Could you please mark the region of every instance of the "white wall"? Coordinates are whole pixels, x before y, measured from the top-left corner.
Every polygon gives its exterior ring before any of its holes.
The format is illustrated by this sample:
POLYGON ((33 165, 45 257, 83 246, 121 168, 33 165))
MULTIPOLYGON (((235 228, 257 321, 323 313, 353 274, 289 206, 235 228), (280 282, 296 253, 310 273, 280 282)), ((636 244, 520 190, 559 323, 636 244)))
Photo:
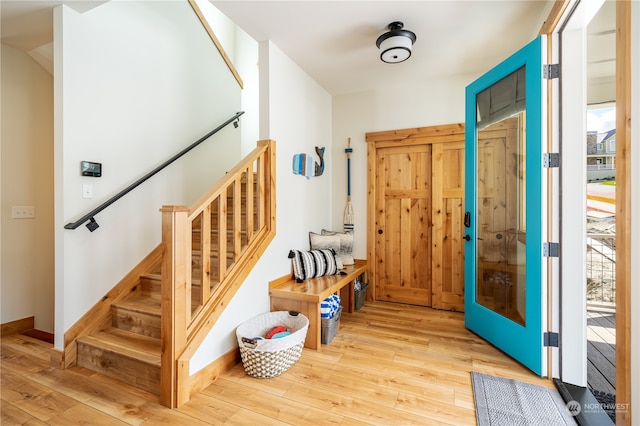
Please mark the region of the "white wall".
POLYGON ((1 247, 0 324, 28 317, 34 316, 36 328, 50 333, 54 331, 53 297, 54 293, 53 236, 53 85, 52 76, 25 53, 3 44, 1 48, 1 100, 2 106, 1 151, 1 247), (11 206, 35 206, 35 219, 11 219, 11 206))
POLYGON ((91 234, 84 226, 72 231, 63 229, 64 225, 79 218, 230 117, 240 109, 240 89, 187 2, 108 2, 81 15, 64 6, 59 6, 54 10, 55 90, 55 169, 56 295, 55 346, 62 349, 63 333, 161 241, 159 208, 163 205, 189 205, 240 158, 240 133, 231 125, 95 217, 101 227, 91 234), (79 167, 83 159, 103 163, 103 178, 80 177, 79 167), (93 199, 82 199, 82 184, 93 184, 93 199))
POLYGON ((256 315, 269 311, 268 282, 291 272, 291 262, 287 256, 290 249, 309 250, 308 231, 318 231, 331 225, 331 175, 333 170, 331 140, 331 96, 270 42, 260 43, 259 57, 261 82, 260 99, 261 111, 268 111, 268 119, 264 119, 260 128, 260 139, 272 139, 276 141, 276 237, 218 321, 192 361, 190 368, 192 375, 210 362, 237 346, 235 330, 238 325, 256 315), (292 156, 299 153, 315 154, 314 146, 326 146, 325 159, 329 160, 323 175, 309 179, 292 173, 292 156))
POLYGON ((259 122, 260 109, 259 106, 259 86, 258 43, 237 26, 234 33, 235 49, 243 54, 237 55, 234 63, 243 81, 243 87, 241 99, 242 109, 245 113, 240 119, 241 125, 241 146, 242 156, 246 155, 256 148, 256 141, 260 139, 259 122))
POLYGON ((331 189, 333 202, 331 227, 337 230, 342 229, 347 190, 347 171, 345 150, 349 136, 353 150, 351 157, 351 190, 354 215, 354 256, 358 258, 366 258, 367 182, 367 145, 364 134, 371 132, 457 123, 464 123, 465 87, 478 76, 452 76, 434 81, 425 80, 422 85, 416 86, 383 87, 376 91, 333 97, 331 162, 333 166, 331 189))
POLYGON ((241 124, 240 130, 241 134, 241 148, 242 156, 246 155, 256 148, 259 131, 258 126, 259 118, 258 49, 258 43, 239 27, 235 24, 207 0, 195 0, 198 6, 225 52, 238 72, 243 82, 243 88, 241 98, 242 110, 245 114, 240 118, 241 124))

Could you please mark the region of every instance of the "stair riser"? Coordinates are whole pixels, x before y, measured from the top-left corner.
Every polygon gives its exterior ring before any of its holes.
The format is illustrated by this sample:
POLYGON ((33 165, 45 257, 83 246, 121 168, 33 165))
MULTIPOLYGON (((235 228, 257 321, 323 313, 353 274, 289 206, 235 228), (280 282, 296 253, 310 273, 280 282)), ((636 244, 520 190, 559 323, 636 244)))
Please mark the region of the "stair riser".
POLYGON ((161 280, 143 277, 141 277, 140 280, 142 293, 146 295, 158 295, 158 298, 161 293, 161 280))
POLYGON ((161 338, 161 319, 159 315, 155 315, 133 311, 112 305, 112 325, 113 327, 128 331, 138 334, 156 338, 161 338))
POLYGON ((147 364, 138 360, 134 360, 125 356, 78 341, 77 360, 78 365, 96 372, 129 384, 159 396, 160 390, 160 367, 147 364))

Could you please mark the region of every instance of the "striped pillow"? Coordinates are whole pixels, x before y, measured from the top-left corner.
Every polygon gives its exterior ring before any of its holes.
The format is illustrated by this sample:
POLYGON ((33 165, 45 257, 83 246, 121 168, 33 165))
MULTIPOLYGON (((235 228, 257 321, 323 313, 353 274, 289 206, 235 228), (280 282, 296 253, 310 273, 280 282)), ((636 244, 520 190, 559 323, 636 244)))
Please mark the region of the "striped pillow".
POLYGON ((328 275, 334 275, 338 273, 335 250, 330 249, 325 249, 321 250, 313 250, 309 251, 291 250, 288 257, 292 259, 293 272, 297 282, 301 282, 309 278, 313 278, 328 275))

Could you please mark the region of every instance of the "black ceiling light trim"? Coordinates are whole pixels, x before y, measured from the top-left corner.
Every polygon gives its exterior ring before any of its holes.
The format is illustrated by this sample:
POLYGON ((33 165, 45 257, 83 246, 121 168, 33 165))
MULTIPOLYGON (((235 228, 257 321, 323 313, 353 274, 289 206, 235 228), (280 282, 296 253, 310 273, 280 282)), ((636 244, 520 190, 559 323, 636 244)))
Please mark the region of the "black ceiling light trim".
POLYGON ((376 45, 380 50, 380 58, 383 62, 390 63, 399 63, 408 59, 411 55, 412 51, 412 47, 418 37, 411 31, 403 29, 404 25, 402 21, 394 21, 388 25, 389 31, 378 37, 376 41, 376 45))

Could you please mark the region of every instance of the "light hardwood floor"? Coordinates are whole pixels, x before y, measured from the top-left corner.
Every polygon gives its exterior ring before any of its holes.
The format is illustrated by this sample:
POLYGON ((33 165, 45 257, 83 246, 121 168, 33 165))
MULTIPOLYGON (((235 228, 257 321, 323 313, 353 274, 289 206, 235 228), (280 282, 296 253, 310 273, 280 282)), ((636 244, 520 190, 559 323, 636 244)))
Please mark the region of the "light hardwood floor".
POLYGON ((342 316, 337 336, 319 352, 305 349, 299 361, 284 374, 273 379, 256 379, 247 376, 239 363, 180 409, 170 410, 159 405, 156 396, 119 383, 80 367, 60 371, 49 366, 49 344, 19 335, 3 337, 1 344, 1 425, 52 425, 149 425, 164 424, 187 425, 223 424, 256 425, 310 424, 437 425, 472 425, 476 424, 470 373, 475 371, 551 387, 551 382, 536 376, 463 327, 463 314, 385 302, 368 302, 359 312, 342 316))

